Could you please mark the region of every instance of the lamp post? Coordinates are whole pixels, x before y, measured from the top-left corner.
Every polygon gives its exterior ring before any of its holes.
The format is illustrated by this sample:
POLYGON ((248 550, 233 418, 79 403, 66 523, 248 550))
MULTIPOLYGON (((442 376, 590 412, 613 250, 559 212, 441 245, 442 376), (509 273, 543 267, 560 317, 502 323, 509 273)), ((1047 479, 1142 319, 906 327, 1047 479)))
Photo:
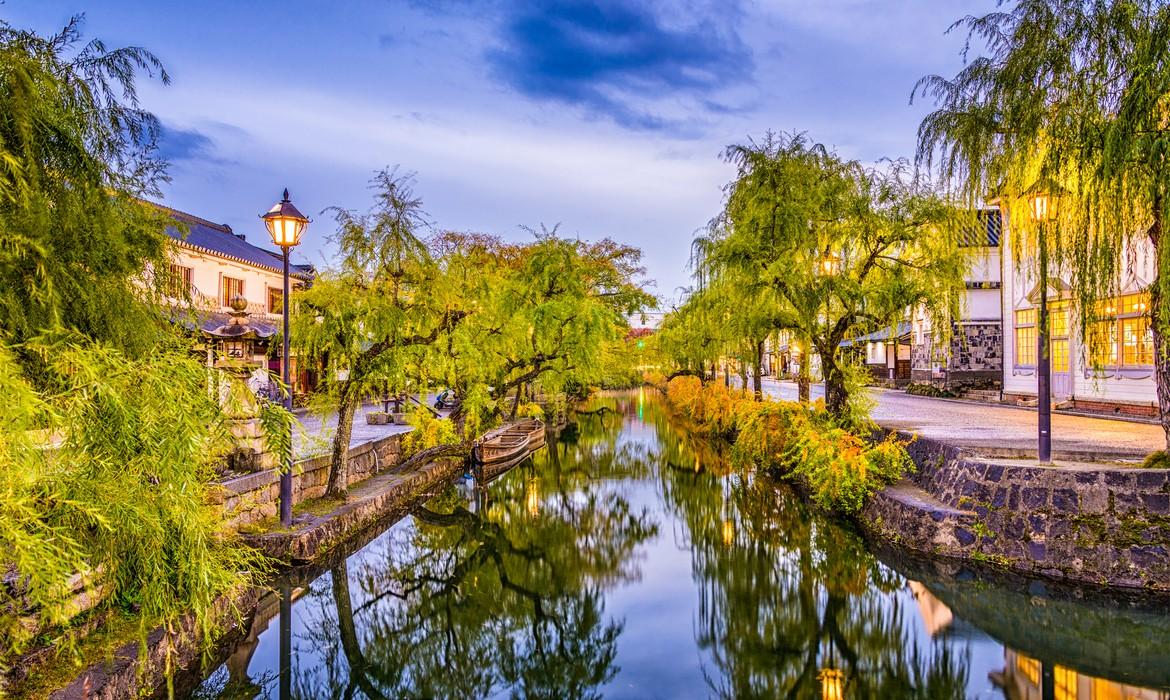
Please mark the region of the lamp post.
POLYGON ((1045 463, 1051 462, 1051 361, 1050 356, 1048 300, 1048 259, 1047 224, 1056 217, 1056 195, 1044 188, 1034 188, 1028 197, 1030 215, 1037 228, 1037 251, 1039 278, 1039 296, 1037 314, 1037 352, 1036 363, 1038 406, 1038 462, 1045 463))
MULTIPOLYGON (((286 390, 285 407, 292 411, 292 391, 290 375, 290 345, 289 298, 290 292, 289 257, 290 249, 299 244, 302 233, 310 222, 290 201, 289 192, 285 188, 282 200, 261 216, 275 245, 281 248, 283 256, 283 279, 282 310, 283 324, 281 366, 281 378, 286 390)), ((283 468, 280 475, 279 500, 280 519, 282 526, 290 526, 292 518, 292 459, 291 442, 289 452, 282 456, 283 468)))

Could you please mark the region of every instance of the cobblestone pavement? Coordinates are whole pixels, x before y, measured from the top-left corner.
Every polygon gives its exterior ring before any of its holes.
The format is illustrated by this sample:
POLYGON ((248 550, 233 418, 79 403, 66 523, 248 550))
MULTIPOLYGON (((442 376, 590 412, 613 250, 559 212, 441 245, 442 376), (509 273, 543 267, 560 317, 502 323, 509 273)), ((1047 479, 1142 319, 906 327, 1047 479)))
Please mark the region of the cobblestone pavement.
MULTIPOLYGON (((901 391, 872 389, 871 393, 876 403, 872 416, 882 427, 915 432, 922 436, 968 447, 990 447, 1035 450, 1037 435, 1037 414, 1035 410, 910 395, 901 391)), ((1164 447, 1164 435, 1160 426, 1105 418, 1089 417, 1055 413, 1052 418, 1054 451, 1147 453, 1164 447)), ((766 394, 786 400, 796 400, 797 388, 794 382, 765 379, 763 384, 766 394)), ((814 384, 811 391, 814 398, 823 396, 823 387, 814 384)))
MULTIPOLYGON (((293 451, 298 459, 328 452, 331 448, 332 436, 337 424, 337 413, 330 413, 323 422, 319 415, 305 412, 297 415, 299 423, 294 434, 293 451)), ((350 444, 351 448, 361 444, 391 435, 408 431, 411 427, 403 425, 369 425, 366 421, 366 413, 382 410, 382 403, 368 403, 357 409, 355 413, 350 444)), ((427 395, 427 405, 432 405, 434 397, 427 395)))

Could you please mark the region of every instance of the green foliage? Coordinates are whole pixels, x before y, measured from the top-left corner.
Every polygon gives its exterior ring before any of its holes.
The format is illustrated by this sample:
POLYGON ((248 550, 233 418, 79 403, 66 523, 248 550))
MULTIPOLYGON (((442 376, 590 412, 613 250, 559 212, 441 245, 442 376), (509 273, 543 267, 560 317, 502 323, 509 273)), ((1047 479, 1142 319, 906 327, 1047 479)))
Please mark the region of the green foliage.
POLYGON ((560 237, 555 229, 532 230, 533 242, 512 245, 490 236, 446 233, 432 241, 449 287, 460 295, 450 303, 469 310, 467 318, 451 334, 449 340, 434 347, 427 362, 441 369, 441 376, 463 396, 478 384, 491 387, 498 402, 494 409, 510 411, 517 391, 553 396, 631 376, 634 359, 626 343, 627 316, 653 304, 654 299, 642 289, 641 251, 606 239, 595 243, 560 237))
POLYGON ((402 442, 403 457, 408 457, 425 450, 444 445, 458 444, 460 441, 453 422, 448 419, 438 418, 428 410, 420 408, 410 414, 408 418, 410 425, 415 429, 405 435, 402 442))
POLYGON ((283 471, 285 464, 284 455, 292 455, 292 438, 296 417, 282 405, 274 402, 261 400, 258 415, 263 436, 265 450, 279 458, 278 469, 283 471))
POLYGON ((954 398, 954 393, 948 390, 940 388, 928 383, 911 383, 904 388, 907 394, 922 396, 941 398, 954 398))
POLYGON ((1170 469, 1170 452, 1165 450, 1161 450, 1152 453, 1142 462, 1142 468, 1151 469, 1170 469))
POLYGON ((846 514, 856 514, 873 492, 899 479, 914 468, 903 443, 893 435, 876 444, 869 444, 866 439, 872 432, 868 420, 849 423, 826 412, 822 406, 808 408, 792 402, 758 401, 741 392, 731 392, 718 383, 704 385, 696 377, 677 377, 668 384, 667 397, 673 406, 707 432, 735 437, 731 458, 738 464, 776 471, 788 478, 796 479, 807 487, 814 502, 822 508, 846 514))
MULTIPOLYGON (((74 18, 59 34, 44 37, 0 23, 0 227, 5 242, 0 251, 0 334, 17 344, 58 326, 113 344, 135 356, 167 340, 164 318, 149 304, 150 292, 166 281, 143 272, 167 269, 166 216, 134 198, 154 192, 165 177, 165 164, 156 158, 157 120, 138 105, 135 78, 140 71, 169 80, 155 56, 137 47, 109 50, 98 40, 81 45, 80 18, 74 18)), ((36 360, 18 348, 18 359, 27 364, 36 360)))
POLYGON ((263 569, 261 562, 224 532, 219 510, 207 502, 207 485, 230 442, 223 412, 207 391, 207 368, 180 353, 158 352, 133 361, 112 348, 72 338, 36 340, 31 346, 43 362, 49 389, 38 391, 21 378, 12 355, 0 352, 0 381, 10 402, 4 414, 0 469, 5 475, 0 500, 0 547, 22 583, 14 589, 0 588, 0 633, 5 651, 19 651, 29 641, 19 616, 32 612, 39 626, 53 633, 76 612, 66 582, 75 572, 90 576, 110 601, 140 609, 143 634, 152 625, 193 611, 206 633, 211 606, 218 595, 263 569))
POLYGON ((1020 0, 1008 10, 967 17, 955 23, 985 49, 953 77, 925 76, 914 94, 933 99, 937 108, 919 126, 918 162, 934 166, 973 203, 995 195, 1011 221, 1011 244, 1017 257, 1039 257, 1042 242, 1050 262, 1043 275, 1058 275, 1071 289, 1083 335, 1095 318, 1097 300, 1136 282, 1127 268, 1144 249, 1150 252, 1157 274, 1151 285, 1156 374, 1166 436, 1170 442, 1170 368, 1164 336, 1170 322, 1170 278, 1163 272, 1170 263, 1170 238, 1162 234, 1170 217, 1170 131, 1167 127, 1170 86, 1170 7, 1166 3, 1113 0, 1087 3, 1074 0, 1020 0), (1054 219, 1040 224, 1028 216, 1028 195, 1040 190, 1053 194, 1054 219))
POLYGON ((0 237, 0 385, 7 407, 0 415, 0 547, 6 584, 0 588, 0 666, 35 635, 50 646, 72 640, 67 624, 78 612, 70 579, 76 579, 104 605, 136 610, 140 633, 191 612, 205 641, 210 641, 211 604, 232 585, 248 584, 264 564, 224 531, 219 508, 208 504, 208 485, 231 442, 226 412, 237 407, 233 380, 212 374, 188 353, 155 301, 166 280, 159 272, 168 269, 167 216, 138 198, 156 193, 166 166, 157 156, 158 121, 137 102, 135 80, 140 75, 167 77, 153 55, 140 48, 108 49, 100 40, 82 44, 77 17, 60 34, 44 37, 0 23, 0 237))
POLYGON ((340 260, 336 268, 322 272, 311 287, 297 292, 293 300, 292 339, 300 357, 324 365, 325 375, 321 390, 327 393, 340 420, 334 438, 327 492, 331 497, 345 493, 348 485, 347 463, 354 411, 364 398, 401 393, 423 384, 419 362, 428 347, 435 344, 467 314, 451 306, 441 291, 447 286, 440 276, 440 269, 420 235, 427 224, 420 199, 413 193, 411 175, 399 175, 396 170, 382 170, 374 176, 371 186, 375 193, 375 205, 365 214, 334 208, 340 260))
POLYGON ((820 356, 828 407, 834 415, 850 420, 858 413, 856 378, 841 355, 840 342, 895 324, 911 308, 924 308, 937 318, 957 317, 963 292, 964 252, 957 244, 959 232, 972 223, 972 215, 956 210, 902 160, 880 169, 867 169, 798 134, 782 137, 769 133, 763 141, 728 147, 725 158, 738 168, 736 178, 727 186, 727 203, 706 234, 696 239, 694 264, 700 288, 663 323, 663 350, 681 369, 702 369, 705 363, 729 357, 749 366, 758 365, 764 339, 782 331, 800 339, 820 356), (836 268, 825 274, 827 262, 836 268))

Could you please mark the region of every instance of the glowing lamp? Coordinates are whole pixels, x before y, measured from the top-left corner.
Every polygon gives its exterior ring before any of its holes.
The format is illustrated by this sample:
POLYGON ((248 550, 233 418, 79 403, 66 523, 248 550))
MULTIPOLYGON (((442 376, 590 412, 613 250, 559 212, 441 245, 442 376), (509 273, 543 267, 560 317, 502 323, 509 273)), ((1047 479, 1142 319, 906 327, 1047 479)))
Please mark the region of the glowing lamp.
POLYGON ((290 202, 288 189, 283 191, 283 199, 277 203, 266 213, 261 216, 265 223, 274 244, 285 249, 297 246, 303 232, 311 220, 305 216, 290 202))
POLYGON ((841 262, 840 257, 834 254, 826 252, 824 255, 817 259, 816 263, 815 272, 817 276, 826 277, 831 277, 836 275, 840 272, 841 262))
POLYGON ((843 700, 843 682, 844 674, 840 669, 826 668, 821 670, 818 676, 822 686, 822 700, 843 700))

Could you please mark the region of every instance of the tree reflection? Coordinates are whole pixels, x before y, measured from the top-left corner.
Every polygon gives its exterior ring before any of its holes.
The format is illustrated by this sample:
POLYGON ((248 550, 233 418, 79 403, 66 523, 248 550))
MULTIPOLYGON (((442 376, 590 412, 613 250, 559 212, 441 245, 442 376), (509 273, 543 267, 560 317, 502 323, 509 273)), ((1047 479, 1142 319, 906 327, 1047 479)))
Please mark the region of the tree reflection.
POLYGON ((834 696, 824 684, 839 675, 844 697, 964 698, 969 660, 943 640, 923 647, 908 627, 906 598, 892 594, 904 587, 906 581, 871 555, 856 532, 816 515, 791 489, 763 475, 733 474, 725 455, 707 448, 698 453, 690 451, 686 434, 678 435, 666 413, 644 411, 665 438, 661 443, 661 489, 667 508, 684 524, 700 599, 695 640, 710 656, 712 666, 703 670, 712 694, 727 698, 797 698, 834 696))
POLYGON ((617 673, 615 660, 622 623, 607 617, 603 592, 607 587, 639 576, 633 552, 658 529, 646 512, 634 510, 620 492, 619 479, 649 473, 646 463, 634 446, 618 447, 602 416, 593 427, 581 430, 574 442, 555 443, 541 457, 491 485, 491 497, 472 499, 487 506, 475 513, 453 487, 414 512, 413 527, 395 527, 377 548, 338 564, 331 572, 328 591, 318 581, 307 598, 317 603, 304 640, 315 647, 324 664, 297 669, 296 696, 317 698, 484 697, 509 687, 514 694, 535 698, 600 697, 599 689, 617 673))

